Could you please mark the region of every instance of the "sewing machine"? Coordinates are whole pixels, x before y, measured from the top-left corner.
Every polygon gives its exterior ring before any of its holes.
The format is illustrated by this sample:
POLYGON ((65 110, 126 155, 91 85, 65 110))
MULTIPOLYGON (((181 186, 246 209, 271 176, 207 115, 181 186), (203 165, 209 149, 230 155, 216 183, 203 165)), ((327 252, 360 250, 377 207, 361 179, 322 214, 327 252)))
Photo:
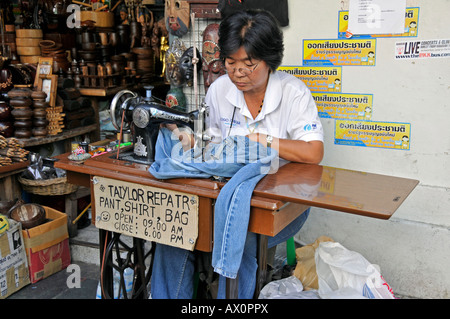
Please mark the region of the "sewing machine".
POLYGON ((153 86, 149 85, 144 87, 147 96, 143 97, 132 91, 128 90, 122 90, 115 95, 110 106, 110 112, 112 124, 118 131, 122 132, 129 131, 133 139, 133 150, 120 154, 118 159, 145 164, 150 164, 154 162, 156 142, 161 124, 166 123, 172 123, 190 128, 194 137, 196 146, 203 147, 205 142, 211 139, 204 133, 205 127, 205 117, 207 113, 207 107, 203 103, 198 110, 186 113, 176 110, 159 103, 152 97, 152 92, 153 86))

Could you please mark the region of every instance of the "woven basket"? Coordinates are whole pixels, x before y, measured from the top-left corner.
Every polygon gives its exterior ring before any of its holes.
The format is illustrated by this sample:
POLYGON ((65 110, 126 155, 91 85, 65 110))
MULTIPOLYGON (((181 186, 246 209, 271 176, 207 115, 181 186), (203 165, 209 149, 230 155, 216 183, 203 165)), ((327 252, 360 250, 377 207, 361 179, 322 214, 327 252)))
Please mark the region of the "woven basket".
POLYGON ((22 186, 23 190, 27 191, 27 192, 39 195, 63 195, 72 193, 78 190, 78 186, 67 182, 67 178, 65 177, 43 180, 32 180, 23 178, 19 176, 18 179, 22 186))

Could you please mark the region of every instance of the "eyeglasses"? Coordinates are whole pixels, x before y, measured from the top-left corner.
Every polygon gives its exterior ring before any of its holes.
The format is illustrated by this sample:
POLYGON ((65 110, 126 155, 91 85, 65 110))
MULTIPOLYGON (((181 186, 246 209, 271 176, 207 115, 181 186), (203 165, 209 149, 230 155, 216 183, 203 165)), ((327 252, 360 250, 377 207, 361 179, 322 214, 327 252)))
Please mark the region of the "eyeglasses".
POLYGON ((225 59, 225 66, 227 70, 228 73, 233 73, 237 70, 236 69, 242 74, 246 76, 247 76, 253 73, 253 72, 259 64, 258 62, 253 68, 240 67, 242 68, 231 67, 227 61, 225 59))

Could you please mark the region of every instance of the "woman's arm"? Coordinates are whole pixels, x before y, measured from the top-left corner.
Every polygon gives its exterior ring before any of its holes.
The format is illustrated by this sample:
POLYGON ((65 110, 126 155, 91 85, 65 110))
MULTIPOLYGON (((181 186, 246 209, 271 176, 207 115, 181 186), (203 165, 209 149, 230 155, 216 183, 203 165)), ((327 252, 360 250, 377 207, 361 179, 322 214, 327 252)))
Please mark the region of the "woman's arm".
MULTIPOLYGON (((293 162, 297 162, 313 164, 319 164, 323 158, 324 152, 323 142, 319 141, 313 141, 307 142, 299 140, 280 139, 274 137, 270 147, 277 150, 280 157, 286 160, 293 162)), ((248 135, 249 139, 256 141, 264 145, 267 145, 267 134, 257 133, 252 134, 248 135)))

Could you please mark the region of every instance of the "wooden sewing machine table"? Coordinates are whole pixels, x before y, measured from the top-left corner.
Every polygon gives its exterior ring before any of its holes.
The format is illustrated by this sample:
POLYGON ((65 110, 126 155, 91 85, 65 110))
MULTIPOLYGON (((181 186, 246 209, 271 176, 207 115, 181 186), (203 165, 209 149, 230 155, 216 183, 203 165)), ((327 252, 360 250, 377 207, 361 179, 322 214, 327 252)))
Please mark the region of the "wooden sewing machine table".
MULTIPOLYGON (((267 236, 274 236, 309 207, 318 207, 380 219, 389 219, 406 198, 418 184, 418 180, 340 169, 326 166, 295 163, 288 163, 281 166, 276 173, 266 175, 255 187, 251 201, 251 209, 249 225, 249 231, 259 234, 258 251, 258 276, 256 294, 265 284, 267 236)), ((92 220, 100 230, 100 249, 102 255, 102 247, 106 239, 105 233, 113 229, 103 230, 98 224, 105 216, 97 216, 95 207, 104 203, 99 203, 98 180, 102 184, 114 181, 123 187, 109 185, 109 190, 123 188, 127 185, 139 185, 139 188, 149 188, 152 195, 157 190, 179 194, 190 194, 198 198, 198 236, 195 241, 195 250, 207 252, 212 251, 213 241, 213 211, 214 203, 224 183, 213 179, 179 178, 164 180, 155 179, 148 171, 149 166, 116 159, 116 150, 109 153, 91 158, 80 164, 68 160, 69 153, 56 156, 55 166, 67 171, 68 182, 91 188, 92 220)), ((237 296, 236 280, 228 280, 227 285, 227 297, 233 298, 237 296)), ((104 277, 105 282, 109 280, 108 287, 112 292, 112 278, 104 277)))

